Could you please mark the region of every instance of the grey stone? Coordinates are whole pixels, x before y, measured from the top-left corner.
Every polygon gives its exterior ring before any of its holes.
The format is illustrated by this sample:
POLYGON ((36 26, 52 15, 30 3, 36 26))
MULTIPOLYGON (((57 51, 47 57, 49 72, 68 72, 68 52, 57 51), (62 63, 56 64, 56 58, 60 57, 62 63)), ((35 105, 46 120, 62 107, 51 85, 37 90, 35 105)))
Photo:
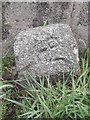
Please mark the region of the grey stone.
POLYGON ((2 40, 2 3, 0 1, 0 43, 2 40))
POLYGON ((8 53, 12 53, 13 55, 13 49, 12 49, 14 41, 13 41, 15 36, 21 31, 30 28, 28 27, 32 27, 32 23, 34 18, 35 18, 36 14, 36 7, 35 9, 36 4, 31 2, 32 3, 28 2, 25 3, 21 2, 3 2, 2 5, 3 19, 2 28, 3 32, 2 30, 3 46, 3 54, 6 54, 8 50, 8 53))
POLYGON ((85 49, 88 45, 89 41, 88 40, 88 11, 89 13, 88 8, 88 3, 87 2, 79 3, 79 1, 77 5, 77 2, 75 3, 74 4, 72 15, 72 19, 71 17, 72 23, 71 21, 72 25, 71 25, 73 33, 78 43, 80 51, 81 49, 82 51, 81 47, 82 49, 82 43, 78 42, 80 38, 81 39, 84 41, 85 45, 83 45, 83 49, 85 49))
POLYGON ((16 65, 19 75, 25 74, 28 72, 32 75, 37 76, 54 75, 58 75, 61 73, 69 73, 74 66, 74 72, 78 72, 79 68, 78 61, 79 61, 78 56, 78 50, 77 43, 75 39, 69 26, 70 25, 64 24, 53 24, 49 25, 41 27, 32 28, 25 31, 20 32, 15 38, 16 40, 14 44, 14 51, 16 59, 16 65))

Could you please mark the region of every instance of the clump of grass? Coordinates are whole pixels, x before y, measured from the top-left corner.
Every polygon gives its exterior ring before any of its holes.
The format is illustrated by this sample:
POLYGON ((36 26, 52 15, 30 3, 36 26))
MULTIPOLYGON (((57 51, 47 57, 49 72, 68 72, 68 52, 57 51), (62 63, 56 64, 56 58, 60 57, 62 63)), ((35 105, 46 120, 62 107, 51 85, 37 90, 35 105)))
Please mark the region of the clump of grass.
POLYGON ((83 60, 87 62, 88 60, 88 65, 90 68, 90 44, 87 49, 80 51, 80 66, 82 66, 82 59, 85 59, 83 60))
POLYGON ((89 108, 90 90, 89 92, 90 84, 90 69, 88 57, 88 54, 85 53, 85 56, 80 59, 80 63, 81 71, 80 75, 76 78, 72 77, 74 76, 72 70, 71 73, 72 73, 70 79, 67 79, 71 82, 70 83, 68 86, 68 82, 64 77, 63 79, 63 83, 59 80, 54 87, 51 83, 50 77, 48 76, 41 78, 40 77, 40 82, 37 82, 37 79, 28 74, 26 75, 24 80, 21 80, 13 81, 21 87, 20 90, 21 91, 22 89, 22 94, 20 95, 19 93, 18 97, 19 101, 12 100, 8 98, 4 99, 15 104, 16 106, 17 104, 16 111, 16 118, 22 118, 26 119, 35 118, 54 118, 69 119, 73 120, 74 118, 78 119, 83 118, 88 118, 90 117, 89 112, 89 108), (47 87, 45 87, 45 79, 47 82, 47 87))
POLYGON ((3 84, 2 80, 1 82, 0 80, 0 118, 4 119, 3 118, 3 117, 6 112, 7 106, 9 104, 6 104, 10 102, 6 101, 3 102, 3 98, 7 96, 9 98, 10 97, 10 93, 11 89, 13 86, 9 84, 3 84), (5 90, 6 88, 7 90, 8 91, 5 90), (6 91, 3 91, 4 90, 6 91))
MULTIPOLYGON (((6 103, 8 102, 4 102, 3 104, 3 98, 6 97, 6 96, 9 91, 13 86, 10 84, 8 84, 2 81, 2 76, 4 69, 3 70, 1 69, 7 65, 5 64, 3 64, 2 61, 2 56, 0 59, 0 119, 3 118, 3 114, 5 113, 6 109, 6 103), (5 90, 6 89, 8 90, 5 90)), ((8 63, 7 59, 5 60, 4 58, 4 62, 7 61, 7 63, 8 63)), ((7 95, 10 96, 10 95, 11 94, 7 95)), ((9 63, 11 64, 10 61, 9 63)))
POLYGON ((18 118, 23 118, 27 119, 32 118, 60 118, 64 119, 66 115, 66 119, 70 119, 69 118, 73 120, 73 118, 82 118, 89 117, 88 104, 89 106, 89 94, 90 96, 89 89, 89 83, 90 77, 89 72, 90 68, 88 66, 88 61, 86 64, 86 61, 82 61, 82 68, 81 75, 76 79, 73 78, 75 77, 71 77, 71 85, 69 86, 67 85, 67 81, 63 80, 63 84, 62 85, 61 81, 58 81, 55 86, 53 86, 51 85, 49 77, 46 77, 46 78, 48 85, 46 88, 44 84, 44 79, 40 79, 40 83, 33 77, 29 75, 27 76, 25 76, 25 78, 24 82, 28 83, 27 84, 23 84, 23 81, 15 81, 17 84, 21 86, 25 93, 25 96, 20 96, 21 102, 8 99, 7 100, 16 104, 19 106, 21 106, 21 112, 17 110, 17 114, 18 118))

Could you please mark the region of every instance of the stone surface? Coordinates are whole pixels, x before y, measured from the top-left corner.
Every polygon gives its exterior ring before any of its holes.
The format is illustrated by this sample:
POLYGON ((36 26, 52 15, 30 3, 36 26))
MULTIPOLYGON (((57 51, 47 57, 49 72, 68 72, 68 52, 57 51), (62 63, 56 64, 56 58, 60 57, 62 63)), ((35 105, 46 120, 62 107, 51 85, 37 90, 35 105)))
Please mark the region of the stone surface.
POLYGON ((2 3, 0 1, 0 43, 2 40, 2 3))
POLYGON ((2 77, 2 72, 1 74, 2 70, 2 13, 1 15, 2 11, 1 13, 2 9, 2 3, 0 1, 0 81, 2 77))
POLYGON ((49 24, 61 23, 65 23, 70 25, 71 28, 75 38, 77 41, 80 49, 83 48, 85 48, 88 44, 88 3, 86 2, 3 2, 2 5, 2 14, 3 12, 2 20, 3 32, 2 30, 3 44, 3 53, 6 54, 7 50, 9 53, 13 53, 13 49, 12 49, 14 41, 13 41, 15 36, 21 31, 30 28, 40 26, 42 26, 44 21, 47 20, 49 24), (82 39, 82 41, 79 40, 82 39))
POLYGON ((19 73, 19 75, 24 73, 28 71, 31 75, 39 76, 52 75, 56 75, 64 72, 65 73, 71 72, 70 71, 71 69, 74 65, 74 71, 77 72, 78 70, 78 52, 77 43, 74 37, 70 28, 67 24, 52 24, 50 25, 49 25, 41 27, 32 28, 25 31, 20 32, 15 38, 16 40, 14 44, 14 49, 16 60, 16 64, 17 70, 19 73))

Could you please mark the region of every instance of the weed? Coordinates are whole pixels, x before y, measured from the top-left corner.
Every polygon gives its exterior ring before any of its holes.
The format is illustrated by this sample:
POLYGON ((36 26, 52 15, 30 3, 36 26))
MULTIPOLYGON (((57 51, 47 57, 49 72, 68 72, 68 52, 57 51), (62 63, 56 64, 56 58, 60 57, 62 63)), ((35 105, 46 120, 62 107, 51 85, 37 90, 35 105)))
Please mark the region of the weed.
POLYGON ((16 104, 21 107, 21 111, 16 110, 17 112, 17 117, 19 118, 23 118, 27 119, 32 118, 60 118, 64 119, 66 115, 66 119, 70 119, 69 118, 73 120, 73 118, 81 118, 90 117, 88 110, 89 99, 90 95, 89 90, 89 83, 90 77, 89 72, 90 68, 88 66, 88 62, 86 62, 83 58, 82 61, 82 69, 81 74, 77 77, 79 78, 75 79, 72 77, 70 86, 67 85, 67 81, 63 80, 63 85, 60 80, 57 82, 55 86, 52 86, 50 82, 50 80, 48 76, 46 76, 46 78, 48 85, 46 88, 44 84, 44 79, 40 79, 40 83, 38 82, 37 82, 36 78, 29 75, 25 76, 25 80, 24 81, 26 84, 23 84, 23 81, 18 80, 19 81, 15 81, 23 90, 25 93, 25 95, 23 96, 19 96, 19 98, 21 102, 12 100, 10 99, 6 99, 9 101, 16 104))
POLYGON ((48 24, 48 22, 47 18, 44 22, 43 26, 49 25, 48 24))
POLYGON ((7 107, 8 103, 7 105, 8 101, 4 101, 3 103, 3 98, 6 97, 7 94, 9 99, 10 95, 10 91, 13 86, 9 84, 3 84, 1 80, 0 83, 0 118, 3 118, 3 116, 6 112, 7 107), (4 88, 5 91, 3 91, 4 88), (7 90, 8 91, 5 90, 6 88, 7 90))
MULTIPOLYGON (((26 119, 33 118, 52 118, 71 119, 73 120, 74 118, 79 119, 81 118, 90 117, 89 112, 89 106, 90 93, 89 88, 90 88, 89 84, 90 80, 90 74, 89 57, 89 51, 90 49, 87 49, 86 52, 82 53, 82 56, 80 60, 81 71, 80 75, 76 78, 73 77, 73 72, 71 75, 70 80, 69 78, 71 84, 69 85, 66 83, 69 82, 65 79, 63 79, 63 83, 59 80, 56 84, 55 86, 52 86, 50 82, 51 81, 49 76, 47 76, 44 78, 40 78, 40 82, 37 82, 37 80, 34 76, 33 78, 29 73, 26 75, 24 80, 16 80, 11 82, 13 82, 20 86, 20 91, 16 93, 18 96, 17 100, 10 99, 10 93, 8 96, 8 93, 5 99, 4 97, 5 102, 7 101, 16 105, 16 114, 15 112, 16 118, 22 118, 26 119), (45 87, 44 81, 46 80, 48 84, 47 85, 49 86, 45 87)), ((10 65, 11 63, 9 64, 3 64, 6 66, 10 65)), ((4 63, 8 63, 6 62, 4 61, 4 63)))

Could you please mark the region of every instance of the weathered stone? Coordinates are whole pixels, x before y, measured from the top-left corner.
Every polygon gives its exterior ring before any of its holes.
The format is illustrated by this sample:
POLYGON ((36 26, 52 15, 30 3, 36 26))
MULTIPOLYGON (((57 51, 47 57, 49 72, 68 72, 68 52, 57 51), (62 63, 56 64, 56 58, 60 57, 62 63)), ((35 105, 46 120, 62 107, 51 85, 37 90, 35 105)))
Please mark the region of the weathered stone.
POLYGON ((3 20, 2 25, 2 36, 3 42, 2 40, 3 44, 3 54, 6 54, 8 50, 8 53, 12 53, 13 55, 13 49, 12 49, 14 41, 13 41, 15 36, 21 31, 27 29, 32 26, 33 22, 32 24, 34 17, 35 19, 36 13, 36 7, 35 9, 36 4, 31 2, 26 2, 28 3, 22 2, 3 2, 2 5, 2 12, 3 14, 2 19, 3 17, 2 22, 3 20))
POLYGON ((72 15, 71 22, 72 20, 71 24, 72 23, 71 25, 73 33, 78 43, 79 48, 80 50, 85 49, 88 45, 89 42, 88 37, 88 11, 89 13, 88 8, 88 3, 86 2, 81 3, 81 1, 79 4, 79 1, 77 5, 77 2, 75 3, 74 4, 72 15), (80 42, 79 38, 80 39, 84 40, 82 41, 84 42, 80 42), (83 47, 82 45, 83 43, 83 47))
POLYGON ((16 59, 16 63, 17 71, 19 72, 19 76, 20 75, 27 72, 27 71, 32 75, 38 76, 51 75, 58 75, 61 73, 68 73, 74 66, 74 71, 77 72, 78 70, 79 65, 78 64, 78 52, 77 43, 74 37, 70 28, 67 24, 52 24, 46 26, 33 28, 26 30, 28 31, 23 31, 19 33, 16 37, 16 40, 14 44, 14 50, 16 59))
POLYGON ((2 40, 2 3, 0 1, 0 43, 2 40))

